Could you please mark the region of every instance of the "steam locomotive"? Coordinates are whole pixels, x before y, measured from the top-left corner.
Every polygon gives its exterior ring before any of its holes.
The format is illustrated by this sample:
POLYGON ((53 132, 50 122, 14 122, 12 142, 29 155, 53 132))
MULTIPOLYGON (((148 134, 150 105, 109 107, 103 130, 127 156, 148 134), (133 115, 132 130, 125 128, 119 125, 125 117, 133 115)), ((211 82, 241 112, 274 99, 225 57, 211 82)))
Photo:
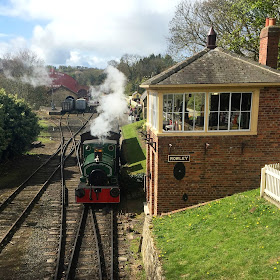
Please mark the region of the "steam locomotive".
POLYGON ((82 175, 80 178, 80 182, 78 186, 75 190, 76 203, 119 203, 120 201, 119 172, 120 168, 120 132, 118 129, 115 131, 110 131, 109 136, 105 139, 100 140, 90 134, 90 128, 88 127, 81 133, 81 146, 82 168, 82 175))

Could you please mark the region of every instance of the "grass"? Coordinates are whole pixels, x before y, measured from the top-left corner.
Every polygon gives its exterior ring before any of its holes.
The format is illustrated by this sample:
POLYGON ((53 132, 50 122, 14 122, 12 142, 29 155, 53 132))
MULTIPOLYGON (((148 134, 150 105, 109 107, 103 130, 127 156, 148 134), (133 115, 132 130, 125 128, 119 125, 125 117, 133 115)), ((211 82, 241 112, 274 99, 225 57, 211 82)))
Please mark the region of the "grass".
POLYGON ((50 143, 53 141, 50 139, 51 135, 49 132, 49 122, 45 120, 40 119, 39 122, 40 129, 40 133, 37 139, 37 141, 43 142, 41 143, 43 144, 50 143))
POLYGON ((134 174, 141 173, 145 173, 146 169, 146 152, 145 148, 141 144, 141 140, 139 136, 139 132, 143 125, 144 125, 144 121, 141 121, 129 124, 122 127, 122 135, 124 140, 123 143, 124 147, 123 150, 125 159, 129 169, 129 173, 134 174))
POLYGON ((153 222, 153 231, 162 262, 166 279, 224 279, 252 280, 261 279, 280 279, 280 253, 279 244, 280 230, 279 226, 280 212, 278 208, 259 197, 259 190, 253 190, 209 203, 208 205, 163 217, 154 217, 153 222))

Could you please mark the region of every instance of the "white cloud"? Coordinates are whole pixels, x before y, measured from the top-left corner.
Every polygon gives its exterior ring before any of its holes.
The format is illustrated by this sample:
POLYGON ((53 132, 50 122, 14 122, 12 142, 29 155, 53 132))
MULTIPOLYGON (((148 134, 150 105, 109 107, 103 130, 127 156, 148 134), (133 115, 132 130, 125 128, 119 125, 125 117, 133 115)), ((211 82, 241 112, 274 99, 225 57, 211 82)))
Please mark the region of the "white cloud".
POLYGON ((47 64, 63 64, 67 63, 72 64, 76 62, 84 65, 86 64, 90 65, 95 63, 102 67, 106 67, 106 59, 109 59, 121 57, 124 53, 130 53, 144 55, 148 55, 152 53, 164 53, 166 49, 166 37, 168 34, 168 25, 174 14, 175 8, 180 0, 78 0, 50 0, 46 1, 38 0, 10 0, 10 6, 3 7, 0 3, 0 14, 9 15, 36 22, 44 20, 47 25, 35 25, 33 32, 33 36, 30 42, 31 48, 41 55, 47 64))
POLYGON ((0 55, 1 57, 5 54, 12 52, 16 52, 19 50, 28 48, 28 43, 25 38, 21 37, 17 37, 13 38, 7 42, 0 42, 0 55))

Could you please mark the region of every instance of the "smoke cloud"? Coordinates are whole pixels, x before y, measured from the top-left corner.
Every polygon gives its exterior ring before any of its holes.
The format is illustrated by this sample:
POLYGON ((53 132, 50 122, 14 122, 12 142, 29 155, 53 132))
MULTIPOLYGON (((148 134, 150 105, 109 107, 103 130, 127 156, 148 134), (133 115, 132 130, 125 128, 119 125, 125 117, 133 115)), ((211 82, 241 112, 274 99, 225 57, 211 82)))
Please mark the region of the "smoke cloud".
POLYGON ((102 85, 98 87, 91 87, 91 95, 94 101, 99 101, 99 105, 97 110, 99 115, 91 124, 91 134, 101 139, 107 136, 111 130, 113 130, 124 120, 127 109, 127 104, 124 93, 124 90, 126 82, 126 78, 124 74, 112 66, 108 66, 105 71, 107 75, 107 77, 102 85))
POLYGON ((19 53, 14 55, 8 54, 5 55, 4 59, 1 60, 0 64, 0 68, 3 72, 6 78, 16 81, 20 81, 24 83, 27 83, 35 87, 40 86, 50 86, 52 82, 51 78, 49 77, 48 72, 44 64, 41 60, 37 58, 35 54, 28 50, 19 51, 19 53))

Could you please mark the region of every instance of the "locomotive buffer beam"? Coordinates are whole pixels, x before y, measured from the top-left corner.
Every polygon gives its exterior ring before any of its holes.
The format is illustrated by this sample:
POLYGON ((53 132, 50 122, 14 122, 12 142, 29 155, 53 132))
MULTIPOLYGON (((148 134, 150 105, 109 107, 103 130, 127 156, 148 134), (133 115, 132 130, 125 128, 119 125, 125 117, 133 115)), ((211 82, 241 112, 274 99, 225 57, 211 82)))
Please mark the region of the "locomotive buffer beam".
POLYGON ((90 186, 89 199, 92 200, 93 200, 92 197, 92 191, 94 191, 96 195, 96 199, 99 200, 99 193, 101 192, 101 188, 92 188, 92 186, 90 186))

